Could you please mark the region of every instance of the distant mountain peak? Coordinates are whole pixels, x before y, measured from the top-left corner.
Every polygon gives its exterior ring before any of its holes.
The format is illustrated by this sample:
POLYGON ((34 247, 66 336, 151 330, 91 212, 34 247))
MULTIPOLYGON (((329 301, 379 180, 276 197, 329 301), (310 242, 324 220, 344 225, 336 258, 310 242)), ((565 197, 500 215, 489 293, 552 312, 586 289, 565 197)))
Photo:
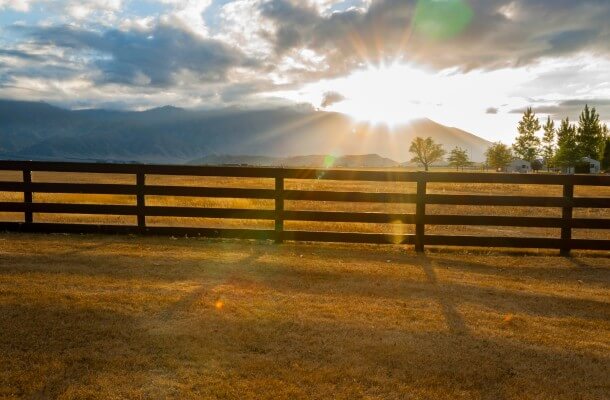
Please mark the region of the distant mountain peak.
POLYGON ((170 112, 181 111, 185 111, 185 109, 177 107, 170 105, 163 105, 165 106, 156 107, 145 110, 144 112, 148 113, 161 112, 170 112))

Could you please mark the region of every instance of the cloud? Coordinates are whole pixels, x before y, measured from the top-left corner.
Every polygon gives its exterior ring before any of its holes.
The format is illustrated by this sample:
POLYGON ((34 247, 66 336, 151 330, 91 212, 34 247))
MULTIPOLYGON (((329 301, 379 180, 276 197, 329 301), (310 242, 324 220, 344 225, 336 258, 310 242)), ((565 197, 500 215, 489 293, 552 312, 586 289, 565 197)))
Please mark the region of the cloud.
POLYGON ((224 81, 229 70, 235 67, 254 67, 256 62, 244 56, 241 51, 218 40, 203 38, 195 33, 164 24, 158 24, 149 29, 123 31, 115 29, 99 32, 66 26, 29 28, 25 29, 28 36, 41 46, 54 46, 70 50, 90 59, 90 63, 99 70, 98 83, 116 83, 139 86, 148 85, 163 87, 179 84, 180 76, 188 76, 199 81, 224 81))
POLYGON ((25 12, 29 10, 31 1, 25 0, 0 0, 0 10, 5 9, 3 8, 12 9, 16 11, 25 12))
POLYGON ((34 54, 29 53, 24 51, 12 49, 0 49, 0 57, 4 57, 2 56, 17 58, 25 60, 35 60, 39 61, 44 60, 44 57, 34 54))
POLYGON ((381 0, 372 3, 368 9, 354 9, 323 15, 306 3, 287 0, 266 0, 261 5, 261 14, 273 22, 276 30, 274 40, 276 50, 280 55, 296 48, 308 48, 325 55, 330 62, 329 71, 344 71, 363 63, 377 63, 398 58, 428 65, 438 69, 453 68, 468 70, 476 68, 491 69, 531 64, 544 57, 553 57, 587 51, 610 56, 610 4, 605 0, 568 1, 564 0, 446 0, 441 2, 434 0, 381 0))
POLYGON ((499 110, 497 110, 499 109, 494 107, 490 107, 486 109, 485 113, 488 114, 497 114, 499 110))
POLYGON ((99 14, 98 17, 106 21, 112 21, 116 18, 116 13, 120 12, 123 6, 123 0, 79 0, 73 1, 65 1, 63 5, 66 13, 73 19, 77 21, 82 20, 91 21, 94 14, 99 14))
MULTIPOLYGON (((610 98, 601 99, 569 99, 558 102, 538 101, 546 103, 539 105, 533 105, 534 112, 541 114, 548 114, 554 119, 561 119, 568 117, 572 120, 576 120, 587 104, 590 108, 594 107, 600 115, 601 120, 610 121, 610 98)), ((519 114, 524 112, 524 109, 515 109, 510 111, 510 113, 519 114)))
POLYGON ((334 92, 330 91, 332 92, 327 92, 323 94, 323 98, 321 103, 320 106, 322 108, 326 108, 336 103, 338 103, 346 99, 345 98, 344 96, 337 92, 334 92))
MULTIPOLYGON (((220 99, 225 103, 236 103, 243 102, 248 99, 252 99, 252 97, 273 87, 274 87, 273 83, 265 79, 258 79, 256 80, 249 80, 245 82, 238 82, 227 86, 219 91, 220 99)), ((263 100, 259 98, 256 102, 259 103, 263 100)))
POLYGON ((437 70, 449 68, 465 71, 480 68, 488 70, 532 64, 545 57, 573 56, 585 52, 603 57, 610 57, 610 3, 606 0, 442 0, 307 0, 200 0, 150 0, 155 12, 147 15, 121 14, 134 5, 122 0, 68 0, 47 5, 40 0, 0 0, 0 6, 35 3, 66 15, 64 21, 71 24, 59 25, 53 16, 37 27, 30 26, 30 35, 38 44, 66 49, 70 57, 89 57, 89 67, 99 72, 98 82, 169 87, 178 83, 183 76, 209 82, 226 79, 227 74, 233 67, 253 68, 278 84, 298 86, 308 82, 345 75, 367 64, 387 64, 398 60, 427 66, 437 70), (120 25, 108 22, 119 16, 125 17, 120 25), (107 12, 107 18, 94 17, 107 12))

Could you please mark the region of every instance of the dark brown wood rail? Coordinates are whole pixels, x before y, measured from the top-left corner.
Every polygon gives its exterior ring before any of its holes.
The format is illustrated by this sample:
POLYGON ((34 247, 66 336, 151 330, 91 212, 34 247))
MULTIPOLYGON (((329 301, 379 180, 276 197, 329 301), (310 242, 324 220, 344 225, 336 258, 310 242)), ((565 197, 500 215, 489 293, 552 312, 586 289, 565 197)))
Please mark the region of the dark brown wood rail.
POLYGON ((284 229, 284 221, 304 221, 415 224, 415 234, 394 234, 391 243, 414 245, 417 251, 424 251, 425 245, 533 248, 555 248, 566 256, 573 249, 610 250, 610 240, 596 239, 572 239, 572 229, 610 229, 610 218, 573 218, 573 208, 610 208, 610 197, 574 197, 574 186, 610 186, 610 175, 581 175, 421 172, 370 170, 195 166, 18 161, 0 161, 0 170, 21 171, 23 178, 21 182, 0 181, 0 192, 23 192, 23 202, 0 202, 0 212, 18 212, 24 215, 23 222, 0 221, 0 230, 29 232, 128 233, 262 239, 273 240, 278 243, 285 241, 321 241, 388 244, 388 235, 381 233, 327 232, 284 229), (427 194, 427 184, 436 182, 553 185, 563 186, 563 196, 516 196, 427 194), (285 189, 285 179, 317 179, 347 181, 412 182, 416 184, 416 193, 379 193, 285 189), (459 235, 430 235, 425 232, 428 225, 507 226, 514 227, 545 227, 562 229, 559 238, 469 236, 459 235), (443 205, 542 207, 562 208, 562 217, 479 216, 465 215, 426 215, 426 205, 443 205), (145 178, 149 175, 269 178, 276 180, 274 189, 148 185, 145 178), (253 209, 146 206, 146 196, 177 196, 258 199, 274 200, 274 209, 253 209), (366 212, 284 210, 284 200, 344 202, 415 203, 415 214, 366 212), (274 221, 274 229, 231 229, 147 226, 146 218, 151 216, 250 219, 274 221), (127 174, 135 176, 135 184, 59 183, 38 182, 32 181, 32 172, 49 172, 127 174), (98 194, 131 195, 136 197, 136 205, 37 203, 33 201, 33 193, 98 194), (35 221, 34 213, 98 214, 136 216, 136 225, 107 225, 44 223, 35 221))

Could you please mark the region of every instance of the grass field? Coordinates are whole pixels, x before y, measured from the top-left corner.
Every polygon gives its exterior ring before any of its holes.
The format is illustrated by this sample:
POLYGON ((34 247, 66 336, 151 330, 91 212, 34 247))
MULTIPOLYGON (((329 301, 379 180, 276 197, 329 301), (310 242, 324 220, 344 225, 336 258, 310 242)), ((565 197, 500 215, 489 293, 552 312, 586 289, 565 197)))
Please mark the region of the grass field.
POLYGON ((295 398, 442 399, 606 399, 610 390, 610 258, 581 254, 573 258, 558 258, 545 253, 484 253, 442 250, 419 255, 399 246, 369 246, 286 244, 279 246, 261 242, 104 236, 1 234, 0 245, 0 398, 54 398, 69 399, 168 398, 291 399, 295 398))

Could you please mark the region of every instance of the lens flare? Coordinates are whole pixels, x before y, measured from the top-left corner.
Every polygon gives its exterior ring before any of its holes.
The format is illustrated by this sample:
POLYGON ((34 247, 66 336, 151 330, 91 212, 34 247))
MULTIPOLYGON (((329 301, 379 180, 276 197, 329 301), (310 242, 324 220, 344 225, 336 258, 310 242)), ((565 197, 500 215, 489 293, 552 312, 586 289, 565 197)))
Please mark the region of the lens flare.
POLYGON ((391 228, 392 232, 387 235, 388 243, 398 245, 403 243, 404 239, 404 235, 408 233, 407 225, 403 223, 404 222, 398 219, 391 222, 391 228))
POLYGON ((335 163, 336 159, 337 158, 331 155, 326 155, 324 158, 323 164, 324 168, 332 168, 335 163))
POLYGON ((462 32, 468 26, 472 19, 474 14, 471 8, 461 0, 419 0, 415 10, 413 21, 413 26, 416 32, 429 38, 439 40, 452 38, 462 32))

